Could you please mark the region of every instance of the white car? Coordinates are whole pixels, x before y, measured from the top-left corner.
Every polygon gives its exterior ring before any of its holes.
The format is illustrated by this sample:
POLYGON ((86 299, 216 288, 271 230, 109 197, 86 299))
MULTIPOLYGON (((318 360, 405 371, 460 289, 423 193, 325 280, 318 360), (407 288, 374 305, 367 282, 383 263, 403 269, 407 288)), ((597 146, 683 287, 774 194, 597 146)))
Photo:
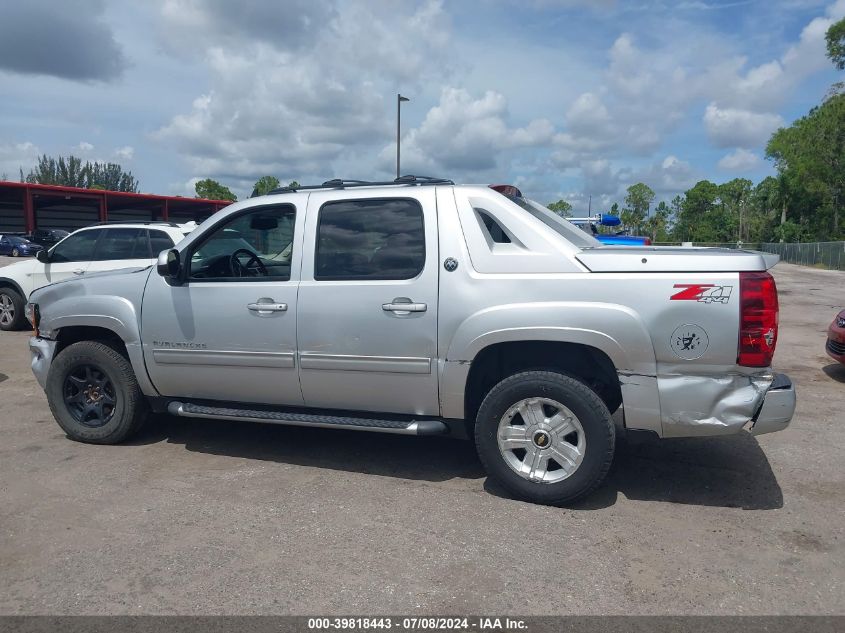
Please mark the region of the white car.
POLYGON ((196 223, 180 224, 164 222, 137 222, 133 223, 106 223, 80 229, 63 239, 49 250, 38 252, 36 259, 16 263, 0 268, 0 330, 15 330, 25 324, 24 307, 27 299, 33 291, 43 286, 66 279, 92 273, 127 268, 152 266, 160 252, 171 248, 196 227, 196 223))

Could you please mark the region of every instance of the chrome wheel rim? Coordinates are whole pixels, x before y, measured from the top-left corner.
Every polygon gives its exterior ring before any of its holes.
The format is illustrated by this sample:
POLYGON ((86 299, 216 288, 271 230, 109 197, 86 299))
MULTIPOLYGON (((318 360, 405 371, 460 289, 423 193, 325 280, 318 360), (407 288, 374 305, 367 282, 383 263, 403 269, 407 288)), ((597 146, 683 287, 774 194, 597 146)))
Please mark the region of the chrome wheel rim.
POLYGON ((19 252, 17 248, 13 249, 12 253, 11 253, 13 257, 17 257, 19 256, 19 252))
POLYGON ((0 322, 4 325, 9 325, 14 321, 15 315, 15 310, 14 303, 9 295, 3 294, 0 297, 0 322))
POLYGON ((512 405, 502 417, 498 426, 497 440, 500 453, 509 467, 522 478, 537 483, 557 483, 573 475, 582 463, 586 447, 586 439, 583 427, 575 414, 559 402, 546 398, 526 398, 512 405))

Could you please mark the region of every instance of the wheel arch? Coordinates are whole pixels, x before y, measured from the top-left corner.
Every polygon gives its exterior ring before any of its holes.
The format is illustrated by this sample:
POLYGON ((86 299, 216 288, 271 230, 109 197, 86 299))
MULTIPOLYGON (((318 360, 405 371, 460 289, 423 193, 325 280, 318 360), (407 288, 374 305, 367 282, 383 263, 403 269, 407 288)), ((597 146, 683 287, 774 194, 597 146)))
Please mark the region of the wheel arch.
POLYGON ((98 295, 72 296, 54 301, 47 301, 42 311, 41 330, 43 335, 60 342, 56 354, 70 343, 82 340, 97 340, 111 342, 129 361, 133 368, 139 385, 143 393, 148 396, 155 396, 159 395, 149 378, 144 361, 137 314, 132 302, 123 297, 98 295))
POLYGON ((533 370, 548 370, 568 375, 580 380, 592 388, 602 399, 612 414, 622 403, 622 394, 616 366, 608 354, 599 348, 582 343, 556 340, 531 339, 515 341, 501 341, 490 344, 479 351, 469 365, 463 397, 463 416, 465 420, 473 421, 483 398, 498 382, 517 373, 533 370))
POLYGON ((23 290, 19 284, 10 278, 0 277, 0 289, 4 288, 8 288, 14 290, 26 301, 27 299, 27 294, 23 290))

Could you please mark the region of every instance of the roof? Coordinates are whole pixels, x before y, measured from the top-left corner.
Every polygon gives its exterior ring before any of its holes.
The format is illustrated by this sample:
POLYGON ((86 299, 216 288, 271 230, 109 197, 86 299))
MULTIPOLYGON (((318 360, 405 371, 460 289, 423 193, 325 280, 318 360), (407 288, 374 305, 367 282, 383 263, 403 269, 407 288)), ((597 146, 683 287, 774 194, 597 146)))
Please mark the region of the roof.
POLYGON ((221 206, 229 205, 233 201, 225 200, 216 200, 178 196, 168 196, 153 194, 124 192, 53 185, 49 185, 0 180, 0 188, 14 188, 27 189, 35 193, 44 193, 56 195, 65 194, 78 197, 101 198, 122 197, 143 200, 152 200, 194 204, 213 204, 221 206))

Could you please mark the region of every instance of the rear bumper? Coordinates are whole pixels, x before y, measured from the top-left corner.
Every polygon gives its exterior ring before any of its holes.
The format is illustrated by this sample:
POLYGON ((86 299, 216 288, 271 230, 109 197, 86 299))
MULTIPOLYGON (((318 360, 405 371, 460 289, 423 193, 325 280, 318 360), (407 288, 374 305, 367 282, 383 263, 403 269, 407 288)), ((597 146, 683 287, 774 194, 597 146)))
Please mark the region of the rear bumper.
POLYGON ((33 373, 42 389, 46 389, 47 376, 55 352, 57 341, 50 340, 40 337, 31 337, 29 340, 29 346, 31 354, 31 365, 33 373))
POLYGON ((789 425, 794 414, 796 403, 796 391, 789 377, 783 374, 776 374, 772 383, 765 395, 761 406, 754 418, 750 431, 752 435, 759 435, 783 430, 789 425))
POLYGON ((796 392, 789 378, 784 375, 763 371, 757 374, 689 375, 670 375, 658 377, 663 437, 698 437, 736 434, 748 429, 754 434, 770 433, 785 428, 793 417, 796 401, 796 392))

